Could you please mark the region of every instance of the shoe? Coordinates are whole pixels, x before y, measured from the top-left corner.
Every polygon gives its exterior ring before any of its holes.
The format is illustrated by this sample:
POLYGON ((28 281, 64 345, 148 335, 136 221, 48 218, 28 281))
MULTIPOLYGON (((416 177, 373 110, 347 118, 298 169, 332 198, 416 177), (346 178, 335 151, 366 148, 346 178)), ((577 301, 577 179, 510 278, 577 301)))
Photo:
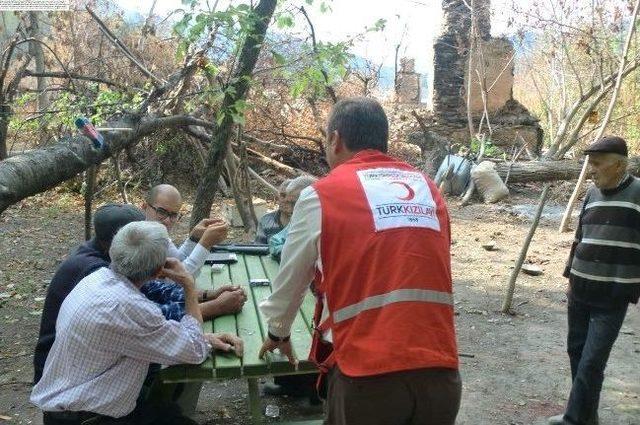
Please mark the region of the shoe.
MULTIPOLYGON (((562 415, 558 415, 548 418, 548 424, 551 425, 570 425, 570 423, 564 420, 564 414, 560 414, 562 415)), ((596 413, 595 417, 593 417, 588 423, 587 421, 587 425, 599 425, 599 417, 597 413, 596 413)))
POLYGON ((273 396, 287 396, 295 398, 299 398, 306 397, 309 393, 308 389, 297 385, 281 385, 273 383, 265 383, 263 387, 263 394, 273 396))
POLYGON ((282 396, 287 395, 286 392, 282 386, 277 384, 271 383, 265 383, 263 387, 263 393, 264 395, 275 396, 282 396))
POLYGON ((564 414, 561 414, 548 418, 548 422, 547 420, 548 425, 568 425, 568 424, 564 419, 564 414))

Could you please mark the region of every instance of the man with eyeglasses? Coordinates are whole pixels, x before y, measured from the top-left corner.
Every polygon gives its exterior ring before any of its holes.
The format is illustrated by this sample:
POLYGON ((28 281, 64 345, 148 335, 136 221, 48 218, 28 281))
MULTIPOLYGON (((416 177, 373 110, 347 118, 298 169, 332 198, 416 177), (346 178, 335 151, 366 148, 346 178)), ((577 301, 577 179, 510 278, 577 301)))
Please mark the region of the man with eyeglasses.
MULTIPOLYGON (((178 249, 170 240, 168 251, 168 257, 178 258, 190 274, 196 274, 203 265, 213 245, 221 242, 226 238, 228 226, 222 219, 202 219, 192 230, 187 238, 178 249)), ((159 184, 150 190, 142 206, 147 220, 162 223, 170 232, 181 216, 182 199, 180 193, 174 186, 167 184, 159 184)), ((214 291, 199 291, 200 309, 205 320, 222 315, 236 313, 241 310, 247 298, 245 293, 239 286, 225 285, 214 291)), ((147 297, 159 305, 167 319, 180 320, 184 314, 184 295, 181 286, 159 280, 154 280, 144 285, 141 290, 147 297)))
MULTIPOLYGON (((221 242, 226 238, 228 227, 224 220, 207 218, 200 221, 191 231, 188 237, 178 249, 173 242, 169 241, 167 256, 179 259, 188 273, 194 275, 200 270, 209 254, 211 247, 221 242)), ((170 232, 181 217, 182 198, 177 188, 168 184, 161 184, 151 188, 142 206, 147 220, 162 223, 170 232)), ((247 299, 245 292, 239 286, 225 285, 210 291, 198 291, 199 308, 204 320, 208 320, 218 316, 237 313, 241 310, 247 299)), ((157 304, 167 320, 181 321, 185 314, 185 291, 180 285, 166 280, 155 279, 144 284, 140 290, 150 300, 157 304)), ((194 415, 202 384, 200 383, 184 384, 174 395, 174 400, 186 415, 190 416, 194 415)), ((152 381, 159 366, 152 364, 146 382, 152 381)))

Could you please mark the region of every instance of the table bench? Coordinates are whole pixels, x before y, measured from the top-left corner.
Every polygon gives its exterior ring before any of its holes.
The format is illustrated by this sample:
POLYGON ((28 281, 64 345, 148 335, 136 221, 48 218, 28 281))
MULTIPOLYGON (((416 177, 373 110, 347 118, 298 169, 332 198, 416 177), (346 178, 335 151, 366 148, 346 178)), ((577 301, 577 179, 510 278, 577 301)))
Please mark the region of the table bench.
MULTIPOLYGON (((225 332, 237 335, 244 340, 244 355, 241 359, 233 355, 216 353, 199 365, 180 365, 167 368, 160 373, 160 379, 163 387, 168 388, 177 383, 210 381, 219 379, 246 378, 248 383, 249 405, 251 415, 254 423, 261 423, 263 418, 258 385, 258 380, 263 377, 279 375, 305 374, 317 372, 316 366, 307 359, 311 344, 312 322, 315 300, 312 294, 308 292, 291 328, 291 342, 299 361, 297 370, 289 363, 285 357, 278 354, 268 354, 265 360, 258 359, 258 353, 267 334, 267 325, 258 308, 259 303, 268 297, 271 292, 271 285, 250 287, 249 280, 262 278, 273 281, 280 265, 269 256, 250 255, 237 253, 238 262, 226 266, 217 272, 209 265, 205 265, 196 277, 197 288, 204 290, 210 290, 229 283, 241 286, 247 294, 247 301, 240 313, 216 318, 203 323, 203 331, 208 332, 225 332)), ((320 424, 321 421, 295 423, 320 424)))

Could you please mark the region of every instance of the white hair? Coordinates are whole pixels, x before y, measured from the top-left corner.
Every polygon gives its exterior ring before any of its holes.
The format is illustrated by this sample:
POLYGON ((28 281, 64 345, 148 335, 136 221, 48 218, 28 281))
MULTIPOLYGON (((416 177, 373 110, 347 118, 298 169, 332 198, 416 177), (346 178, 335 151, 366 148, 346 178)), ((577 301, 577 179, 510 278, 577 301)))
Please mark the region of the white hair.
POLYGON ((282 181, 278 188, 278 194, 286 194, 286 191, 287 187, 292 180, 293 179, 286 179, 282 181))
POLYGON ((309 186, 310 186, 317 181, 317 178, 307 175, 302 175, 291 180, 287 186, 286 191, 287 194, 300 193, 304 189, 309 186))
POLYGON ((151 279, 159 269, 166 261, 169 237, 165 226, 160 223, 148 221, 139 221, 130 223, 122 227, 114 237, 109 252, 111 260, 111 268, 116 272, 126 277, 134 283, 144 282, 151 279))

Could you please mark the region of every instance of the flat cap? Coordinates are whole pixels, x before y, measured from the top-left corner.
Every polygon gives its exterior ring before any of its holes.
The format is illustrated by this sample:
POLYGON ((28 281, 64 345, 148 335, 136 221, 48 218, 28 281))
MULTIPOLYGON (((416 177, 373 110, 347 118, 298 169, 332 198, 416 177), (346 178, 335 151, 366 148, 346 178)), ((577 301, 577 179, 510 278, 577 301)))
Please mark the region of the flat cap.
POLYGON ((616 136, 605 136, 594 142, 584 151, 584 154, 599 153, 614 153, 625 156, 628 156, 628 150, 626 141, 620 137, 616 136))
POLYGON ((120 228, 131 222, 145 220, 145 214, 138 208, 129 204, 123 204, 109 203, 97 209, 94 216, 94 231, 97 240, 110 243, 113 238, 120 228))

